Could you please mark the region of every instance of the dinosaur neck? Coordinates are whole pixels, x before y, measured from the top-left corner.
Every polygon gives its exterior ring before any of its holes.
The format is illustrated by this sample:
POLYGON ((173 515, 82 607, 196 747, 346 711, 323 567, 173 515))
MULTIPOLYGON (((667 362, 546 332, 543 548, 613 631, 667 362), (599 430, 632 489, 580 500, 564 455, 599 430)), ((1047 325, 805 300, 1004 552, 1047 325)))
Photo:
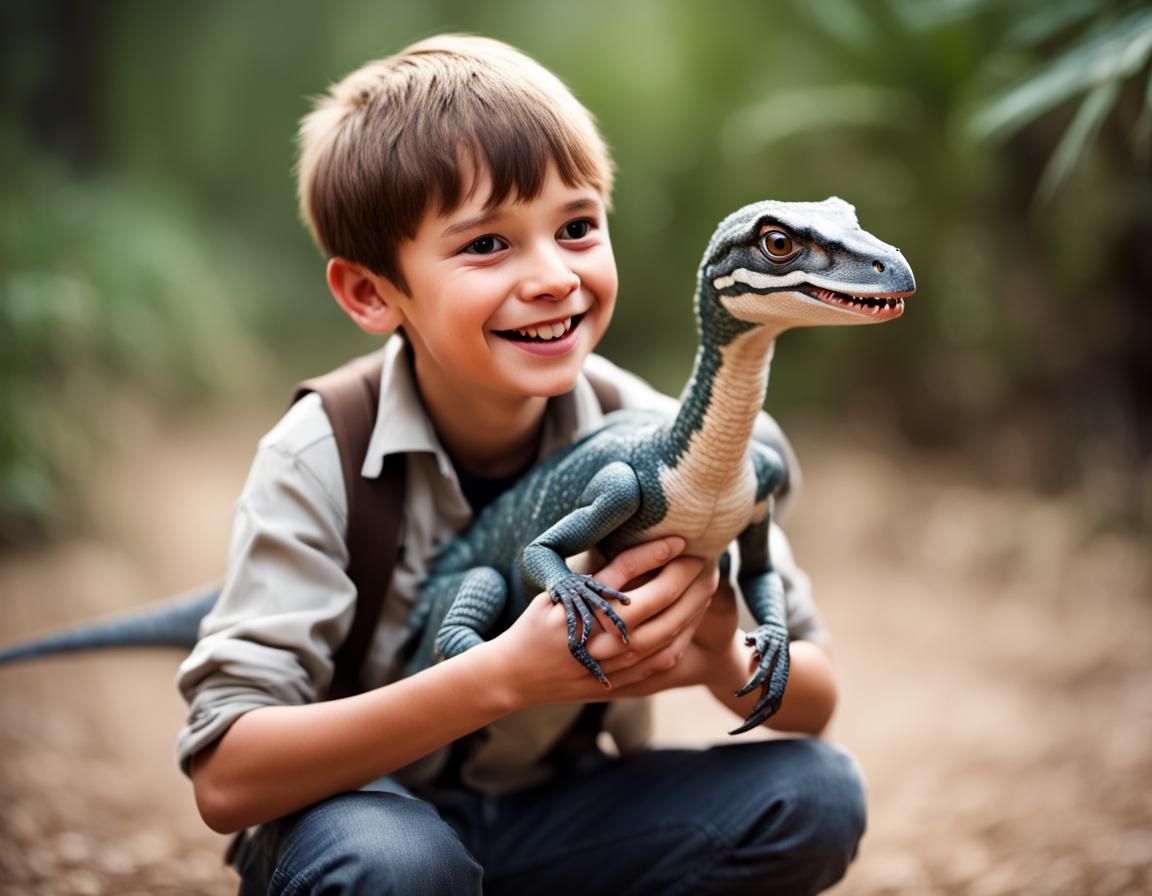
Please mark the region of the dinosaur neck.
POLYGON ((710 297, 702 296, 699 304, 701 340, 691 378, 681 397, 681 409, 671 430, 670 445, 676 458, 672 464, 680 474, 690 476, 699 494, 709 494, 733 477, 741 474, 757 416, 764 402, 777 329, 770 326, 756 326, 708 315, 710 297))

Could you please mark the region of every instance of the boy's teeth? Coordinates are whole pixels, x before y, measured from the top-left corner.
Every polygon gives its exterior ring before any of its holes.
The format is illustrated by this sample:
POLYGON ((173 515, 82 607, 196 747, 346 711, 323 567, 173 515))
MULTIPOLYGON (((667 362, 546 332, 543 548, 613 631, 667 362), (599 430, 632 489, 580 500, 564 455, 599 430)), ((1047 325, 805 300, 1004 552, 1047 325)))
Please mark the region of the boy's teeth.
POLYGON ((562 321, 520 329, 514 331, 520 336, 545 340, 551 340, 560 338, 568 332, 572 324, 572 318, 567 318, 562 321))

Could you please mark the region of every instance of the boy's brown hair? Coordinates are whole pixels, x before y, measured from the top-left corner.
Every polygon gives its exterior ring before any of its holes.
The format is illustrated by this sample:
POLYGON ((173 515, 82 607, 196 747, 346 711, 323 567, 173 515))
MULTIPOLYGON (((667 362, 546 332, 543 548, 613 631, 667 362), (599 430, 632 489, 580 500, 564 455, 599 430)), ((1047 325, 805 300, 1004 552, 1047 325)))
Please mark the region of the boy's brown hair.
POLYGON ((556 76, 517 50, 491 39, 462 35, 441 35, 416 44, 391 57, 369 63, 332 86, 300 124, 297 174, 300 211, 322 251, 363 265, 408 290, 396 259, 397 246, 414 236, 423 217, 433 206, 441 213, 457 208, 474 186, 468 172, 488 171, 493 185, 485 207, 495 207, 510 196, 531 200, 539 193, 551 163, 567 186, 590 185, 610 200, 613 164, 593 118, 556 76))

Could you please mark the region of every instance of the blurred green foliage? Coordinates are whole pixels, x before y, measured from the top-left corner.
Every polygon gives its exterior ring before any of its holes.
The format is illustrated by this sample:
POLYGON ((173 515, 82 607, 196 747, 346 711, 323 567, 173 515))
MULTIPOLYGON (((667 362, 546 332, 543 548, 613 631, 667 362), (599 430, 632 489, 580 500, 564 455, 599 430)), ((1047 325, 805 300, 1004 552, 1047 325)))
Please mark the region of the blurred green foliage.
POLYGON ((603 351, 673 391, 687 375, 694 338, 689 298, 700 252, 716 220, 755 198, 814 199, 837 194, 855 203, 864 226, 904 248, 921 286, 903 322, 875 330, 804 331, 783 337, 768 404, 783 420, 832 413, 897 427, 917 444, 963 451, 990 470, 1055 486, 1091 479, 1115 494, 1113 505, 1129 521, 1148 513, 1152 341, 1142 316, 1149 286, 1152 10, 1147 3, 1096 0, 816 0, 809 2, 641 0, 576 4, 266 0, 181 4, 131 0, 7 3, 0 15, 0 156, 3 197, 0 218, 0 530, 10 536, 59 512, 78 462, 98 439, 103 407, 124 397, 178 404, 286 385, 370 346, 327 299, 320 260, 297 219, 291 175, 294 129, 311 96, 358 65, 439 30, 472 31, 508 40, 556 71, 597 115, 616 155, 619 173, 612 227, 621 277, 620 309, 603 351))

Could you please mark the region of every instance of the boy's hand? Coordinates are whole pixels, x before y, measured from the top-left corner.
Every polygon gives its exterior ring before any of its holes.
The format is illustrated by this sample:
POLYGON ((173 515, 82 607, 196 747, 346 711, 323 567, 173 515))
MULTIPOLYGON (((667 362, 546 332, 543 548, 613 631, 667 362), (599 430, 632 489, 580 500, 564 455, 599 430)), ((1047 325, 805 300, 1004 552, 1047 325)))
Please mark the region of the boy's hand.
POLYGON ((676 658, 674 663, 645 679, 626 688, 618 688, 612 695, 619 698, 646 696, 663 690, 699 684, 732 692, 736 685, 729 682, 735 669, 736 679, 746 675, 751 656, 744 646, 744 635, 738 628, 738 612, 735 592, 728 581, 720 581, 714 589, 712 597, 703 614, 694 624, 686 637, 682 635, 672 648, 676 658))
POLYGON ((703 650, 708 653, 723 654, 729 650, 738 633, 739 616, 735 591, 727 580, 721 580, 716 587, 712 601, 694 634, 690 647, 703 650))
POLYGON ((625 590, 632 601, 616 609, 630 631, 630 644, 624 645, 614 627, 600 618, 601 627, 590 638, 586 646, 614 685, 608 693, 568 651, 565 612, 545 594, 539 595, 511 627, 490 644, 501 652, 500 675, 512 709, 542 703, 585 702, 620 696, 620 688, 628 688, 675 667, 688 648, 711 603, 717 581, 716 567, 697 558, 679 557, 685 543, 680 538, 667 538, 630 548, 594 574, 598 580, 613 588, 625 590))

